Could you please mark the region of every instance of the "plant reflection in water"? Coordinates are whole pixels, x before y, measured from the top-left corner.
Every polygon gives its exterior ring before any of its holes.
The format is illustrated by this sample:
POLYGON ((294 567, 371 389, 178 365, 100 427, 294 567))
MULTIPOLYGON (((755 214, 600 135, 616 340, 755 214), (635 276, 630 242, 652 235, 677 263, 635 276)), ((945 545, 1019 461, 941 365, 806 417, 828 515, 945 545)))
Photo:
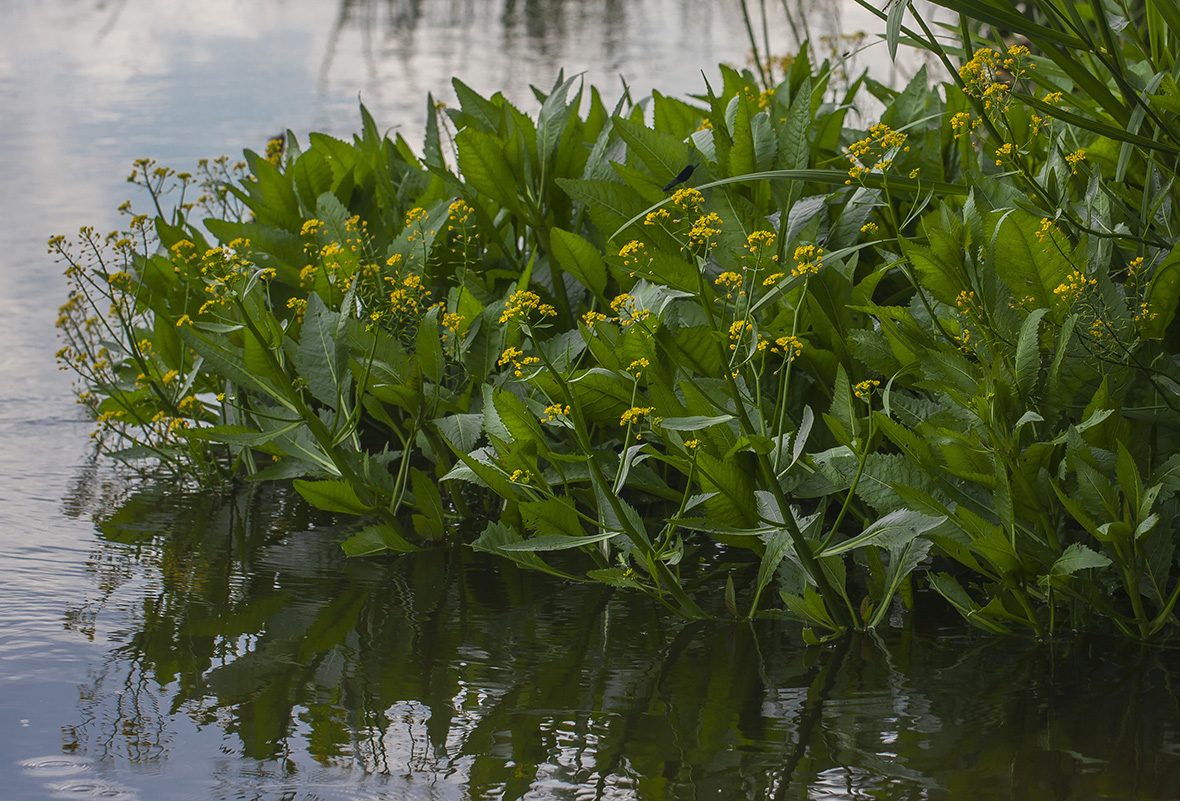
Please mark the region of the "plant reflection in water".
POLYGON ((89 608, 68 611, 66 625, 103 634, 114 646, 81 695, 79 722, 64 733, 66 751, 141 764, 184 757, 183 721, 224 730, 224 745, 295 786, 312 772, 330 784, 354 775, 447 787, 454 797, 798 798, 817 797, 1090 798, 1134 788, 1138 798, 1165 798, 1180 784, 1180 709, 1170 687, 1180 676, 1170 652, 1091 638, 1048 643, 942 635, 936 620, 876 637, 848 638, 826 648, 804 648, 795 629, 783 622, 684 624, 640 599, 524 573, 457 547, 381 560, 345 560, 337 546, 345 533, 283 491, 260 489, 225 498, 137 490, 99 521, 100 539, 89 563, 96 583, 89 608))

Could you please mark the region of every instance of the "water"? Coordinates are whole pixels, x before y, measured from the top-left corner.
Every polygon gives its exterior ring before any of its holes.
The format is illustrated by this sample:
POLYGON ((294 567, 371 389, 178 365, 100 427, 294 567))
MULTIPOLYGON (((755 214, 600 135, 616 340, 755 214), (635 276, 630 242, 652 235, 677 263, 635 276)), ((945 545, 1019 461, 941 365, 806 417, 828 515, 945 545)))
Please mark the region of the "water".
MULTIPOLYGON (((684 625, 641 599, 524 574, 461 549, 346 563, 335 522, 274 487, 219 499, 129 479, 93 455, 66 376, 55 371, 53 319, 66 287, 43 242, 87 222, 107 231, 119 222, 113 208, 133 193, 122 179, 141 155, 185 170, 199 158, 261 147, 278 130, 352 132, 359 94, 379 122, 419 141, 428 93, 450 102, 449 76, 457 75, 481 92, 501 90, 531 111, 529 83, 548 88, 559 70, 583 71, 612 98, 626 80, 634 92, 698 93, 719 60, 742 64, 748 47, 736 0, 412 0, 317 2, 310 0, 0 0, 0 578, 0 801, 51 798, 208 799, 527 798, 531 799, 876 798, 1180 798, 1180 713, 1174 691, 1180 672, 1174 652, 1089 638, 1044 644, 976 638, 921 614, 900 629, 819 649, 802 648, 797 630, 781 623, 684 625)), ((792 10, 793 23, 819 37, 873 26, 852 4, 792 10)), ((772 50, 791 50, 791 22, 770 2, 772 50)), ((896 80, 879 45, 860 56, 878 78, 896 80)))

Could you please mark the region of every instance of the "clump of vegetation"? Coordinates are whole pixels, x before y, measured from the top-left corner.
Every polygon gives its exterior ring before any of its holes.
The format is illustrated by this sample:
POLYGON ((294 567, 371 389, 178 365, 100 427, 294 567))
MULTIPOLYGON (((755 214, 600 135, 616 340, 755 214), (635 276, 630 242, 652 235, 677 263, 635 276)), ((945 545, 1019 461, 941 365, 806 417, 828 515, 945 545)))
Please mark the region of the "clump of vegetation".
POLYGON ((157 214, 131 218, 130 233, 51 240, 75 284, 62 316, 63 361, 80 374, 80 393, 118 457, 156 459, 205 483, 288 479, 311 504, 366 521, 343 546, 350 555, 406 551, 462 537, 460 521, 489 521, 470 545, 532 569, 644 592, 687 617, 786 615, 805 621, 808 641, 881 625, 898 605, 912 606, 918 576, 973 624, 994 632, 1049 632, 1103 620, 1129 635, 1148 638, 1169 630, 1180 589, 1173 535, 1180 487, 1178 326, 1177 93, 1171 74, 1176 21, 1153 4, 1134 20, 1118 4, 1035 4, 1022 16, 1007 3, 943 1, 964 16, 957 48, 948 49, 900 3, 886 17, 891 47, 904 35, 945 62, 953 81, 931 89, 925 69, 899 92, 863 76, 834 89, 838 66, 798 52, 775 87, 730 67, 692 103, 661 95, 608 109, 597 91, 560 76, 533 119, 498 95, 484 99, 457 80, 458 109, 429 105, 423 149, 381 136, 367 111, 353 143, 318 134, 205 170, 200 180, 140 162, 135 179, 149 189, 157 214), (867 131, 848 126, 846 114, 863 92, 885 105, 867 131), (195 206, 183 199, 194 183, 205 191, 195 206), (170 188, 181 192, 172 212, 162 210, 170 188))

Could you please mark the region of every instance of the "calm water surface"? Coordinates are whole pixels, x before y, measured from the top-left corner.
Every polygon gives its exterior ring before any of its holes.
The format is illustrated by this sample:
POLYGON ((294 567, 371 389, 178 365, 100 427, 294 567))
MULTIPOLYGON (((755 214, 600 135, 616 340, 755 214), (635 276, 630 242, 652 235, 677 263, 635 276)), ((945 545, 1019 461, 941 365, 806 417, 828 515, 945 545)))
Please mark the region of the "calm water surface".
MULTIPOLYGON (((53 320, 66 288, 43 243, 84 223, 112 229, 132 159, 147 155, 184 170, 198 159, 260 146, 280 129, 350 134, 360 96, 380 123, 419 139, 428 91, 446 102, 452 74, 484 92, 501 90, 531 111, 529 85, 550 86, 558 70, 583 71, 606 91, 698 93, 718 61, 742 64, 749 44, 734 0, 0 0, 0 801, 52 798, 193 799, 516 799, 1180 798, 1180 660, 1174 652, 1094 639, 1038 644, 977 639, 920 616, 903 628, 821 649, 803 649, 796 630, 784 625, 682 624, 640 599, 524 575, 461 549, 345 563, 334 522, 272 487, 221 499, 128 480, 93 456, 66 377, 55 370, 53 320)), ((785 53, 804 30, 817 38, 873 26, 852 4, 800 9, 792 0, 790 20, 779 2, 767 3, 772 50, 785 53)), ((880 46, 859 57, 879 80, 897 80, 880 46)))

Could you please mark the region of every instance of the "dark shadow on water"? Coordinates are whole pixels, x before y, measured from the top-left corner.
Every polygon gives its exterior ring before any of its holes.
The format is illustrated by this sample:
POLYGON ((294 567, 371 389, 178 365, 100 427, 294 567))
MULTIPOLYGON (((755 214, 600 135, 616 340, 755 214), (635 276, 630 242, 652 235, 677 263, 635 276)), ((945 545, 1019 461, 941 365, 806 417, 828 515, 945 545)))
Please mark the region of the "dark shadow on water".
POLYGON ((451 788, 440 797, 564 798, 895 798, 1011 799, 1174 798, 1180 785, 1180 710, 1173 688, 1180 674, 1175 652, 1097 638, 1066 638, 1050 643, 976 637, 919 616, 905 628, 806 649, 796 628, 779 622, 684 624, 645 598, 530 575, 457 546, 389 559, 345 560, 338 546, 344 532, 289 493, 263 488, 226 499, 138 490, 102 518, 91 564, 94 582, 89 612, 69 611, 66 624, 109 632, 110 653, 83 692, 78 721, 66 731, 66 751, 93 758, 144 764, 186 759, 185 742, 174 734, 181 719, 223 730, 228 754, 268 767, 298 790, 310 766, 451 788))

